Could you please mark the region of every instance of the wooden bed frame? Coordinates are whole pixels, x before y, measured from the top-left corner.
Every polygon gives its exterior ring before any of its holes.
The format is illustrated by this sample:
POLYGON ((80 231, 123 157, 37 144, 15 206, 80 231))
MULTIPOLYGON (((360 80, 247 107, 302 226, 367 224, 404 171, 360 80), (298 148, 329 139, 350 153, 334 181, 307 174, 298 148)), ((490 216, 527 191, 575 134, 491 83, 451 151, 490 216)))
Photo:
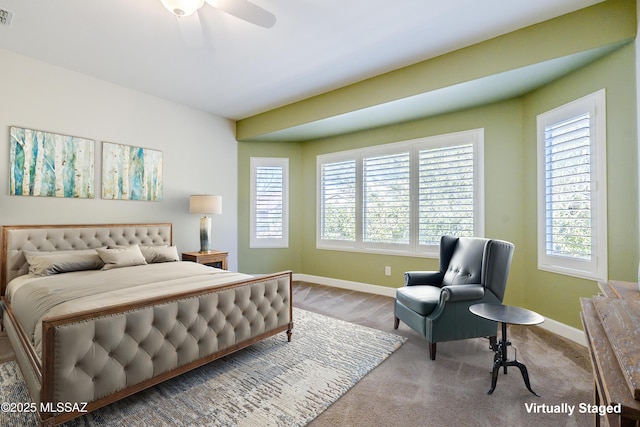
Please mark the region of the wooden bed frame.
MULTIPOLYGON (((130 303, 49 318, 42 321, 42 360, 31 345, 29 336, 19 324, 5 295, 6 286, 13 276, 24 274, 26 262, 21 250, 60 250, 93 248, 110 244, 137 244, 152 245, 171 244, 172 225, 167 223, 159 224, 58 225, 16 226, 2 226, 2 245, 0 270, 0 288, 4 305, 3 324, 11 343, 31 397, 37 406, 37 416, 41 425, 53 426, 77 417, 104 406, 229 354, 280 332, 286 332, 290 342, 293 327, 292 312, 292 275, 288 271, 194 291, 176 293, 168 296, 156 297, 130 303), (78 332, 87 327, 98 328, 100 322, 110 321, 137 322, 145 313, 152 317, 171 305, 185 304, 197 297, 199 305, 214 299, 233 300, 234 308, 243 302, 235 300, 251 295, 251 301, 262 299, 261 309, 255 315, 277 319, 260 331, 239 339, 233 330, 234 342, 225 345, 221 344, 213 351, 200 356, 196 359, 156 374, 156 366, 152 359, 154 375, 129 385, 129 373, 120 373, 127 378, 127 387, 111 390, 104 395, 86 403, 69 400, 64 391, 74 386, 60 371, 72 369, 74 361, 62 351, 77 344, 78 332), (73 406, 74 411, 52 412, 59 405, 73 406), (263 303, 267 295, 277 295, 270 304, 263 303)), ((253 322, 243 313, 243 321, 253 322)), ((223 313, 216 304, 216 314, 223 313)), ((217 333, 209 326, 207 332, 217 333)))

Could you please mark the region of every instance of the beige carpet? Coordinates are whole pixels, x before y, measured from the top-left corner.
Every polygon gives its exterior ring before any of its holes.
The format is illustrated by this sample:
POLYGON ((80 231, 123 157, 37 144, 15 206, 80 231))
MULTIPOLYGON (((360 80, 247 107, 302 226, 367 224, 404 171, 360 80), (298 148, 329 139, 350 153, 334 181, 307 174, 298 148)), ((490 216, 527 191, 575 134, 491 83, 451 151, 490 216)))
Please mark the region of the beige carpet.
POLYGON ((510 368, 507 375, 500 373, 496 389, 492 395, 486 395, 490 385, 493 356, 486 339, 475 339, 442 343, 438 344, 436 361, 429 360, 427 342, 403 323, 396 332, 393 328, 393 299, 385 297, 315 285, 300 283, 294 288, 294 304, 303 308, 404 336, 409 339, 404 345, 311 423, 309 427, 350 426, 489 426, 494 427, 529 426, 533 427, 584 426, 593 425, 593 416, 576 412, 579 403, 591 403, 593 380, 587 348, 536 327, 509 327, 508 338, 518 350, 518 359, 527 365, 532 387, 541 397, 535 397, 527 391, 519 371, 510 368), (574 415, 527 412, 527 404, 559 405, 563 403, 576 406, 574 415))

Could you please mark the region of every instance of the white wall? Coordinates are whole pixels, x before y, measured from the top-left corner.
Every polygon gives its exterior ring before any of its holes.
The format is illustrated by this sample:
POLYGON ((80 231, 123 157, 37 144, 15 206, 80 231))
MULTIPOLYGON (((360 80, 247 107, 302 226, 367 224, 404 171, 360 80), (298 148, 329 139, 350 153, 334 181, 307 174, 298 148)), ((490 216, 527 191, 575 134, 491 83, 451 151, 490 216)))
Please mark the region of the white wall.
POLYGON ((170 222, 174 223, 173 238, 180 251, 199 250, 199 216, 188 214, 188 198, 190 194, 220 194, 223 198, 223 214, 213 217, 213 246, 230 252, 229 269, 237 270, 237 146, 234 122, 193 109, 0 49, 0 224, 46 224, 170 222), (75 199, 17 196, 9 196, 9 126, 16 126, 82 137, 95 140, 95 199, 75 199), (164 178, 163 201, 157 202, 101 200, 101 157, 103 141, 155 149, 163 151, 163 172, 164 178))

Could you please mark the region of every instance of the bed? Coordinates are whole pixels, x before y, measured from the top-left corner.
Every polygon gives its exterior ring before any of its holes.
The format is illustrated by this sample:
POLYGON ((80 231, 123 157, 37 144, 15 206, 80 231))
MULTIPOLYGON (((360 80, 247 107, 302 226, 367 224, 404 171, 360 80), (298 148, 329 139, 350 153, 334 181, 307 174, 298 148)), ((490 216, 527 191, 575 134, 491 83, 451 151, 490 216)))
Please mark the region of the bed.
POLYGON ((289 271, 256 277, 177 260, 177 251, 172 244, 172 224, 157 224, 30 226, 2 226, 2 242, 0 284, 4 307, 3 324, 42 425, 56 425, 116 401, 281 332, 285 332, 290 342, 293 328, 291 275, 289 271))

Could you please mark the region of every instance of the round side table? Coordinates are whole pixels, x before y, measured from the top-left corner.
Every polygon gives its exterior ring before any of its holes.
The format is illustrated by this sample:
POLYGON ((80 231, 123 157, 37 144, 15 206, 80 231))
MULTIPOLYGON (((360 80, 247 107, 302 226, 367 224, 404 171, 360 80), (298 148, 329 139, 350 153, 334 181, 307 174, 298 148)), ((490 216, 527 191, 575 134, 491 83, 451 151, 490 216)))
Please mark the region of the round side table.
POLYGON ((544 322, 544 317, 537 313, 523 308, 498 304, 481 303, 473 305, 469 307, 470 312, 480 317, 490 320, 502 323, 502 336, 495 350, 494 360, 492 374, 492 382, 488 394, 492 394, 496 387, 498 375, 501 366, 504 370, 504 374, 507 374, 507 366, 513 366, 518 367, 522 375, 527 388, 533 395, 540 396, 531 389, 527 368, 524 364, 516 360, 507 360, 507 347, 512 344, 507 339, 507 324, 524 325, 536 325, 544 322))

